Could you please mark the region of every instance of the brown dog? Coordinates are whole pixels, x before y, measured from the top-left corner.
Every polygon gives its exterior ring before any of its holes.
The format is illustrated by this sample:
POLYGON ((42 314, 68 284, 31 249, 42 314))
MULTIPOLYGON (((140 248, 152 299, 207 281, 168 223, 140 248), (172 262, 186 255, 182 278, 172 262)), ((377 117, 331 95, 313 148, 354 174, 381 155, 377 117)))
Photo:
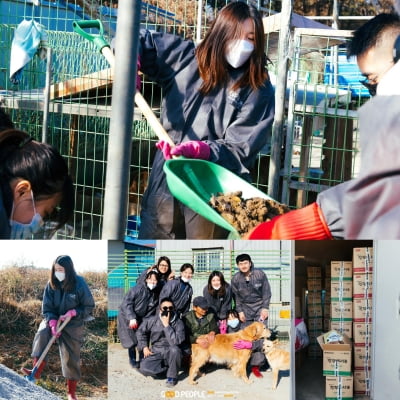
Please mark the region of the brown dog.
MULTIPOLYGON (((247 383, 251 383, 246 374, 246 366, 251 354, 251 350, 247 349, 238 350, 234 349, 233 344, 238 340, 243 340, 252 341, 270 337, 271 333, 262 322, 255 322, 239 331, 234 333, 216 335, 214 340, 205 347, 198 344, 192 344, 192 353, 191 364, 189 374, 189 384, 197 384, 195 379, 199 372, 200 368, 208 362, 220 364, 225 364, 233 371, 234 375, 240 377, 247 383)), ((201 340, 202 336, 208 336, 203 335, 198 338, 203 345, 206 340, 201 340)))
POLYGON ((280 370, 290 370, 290 353, 287 351, 277 346, 278 340, 272 341, 265 339, 263 346, 263 350, 270 366, 272 370, 273 376, 273 380, 272 389, 276 389, 278 381, 279 373, 280 370))

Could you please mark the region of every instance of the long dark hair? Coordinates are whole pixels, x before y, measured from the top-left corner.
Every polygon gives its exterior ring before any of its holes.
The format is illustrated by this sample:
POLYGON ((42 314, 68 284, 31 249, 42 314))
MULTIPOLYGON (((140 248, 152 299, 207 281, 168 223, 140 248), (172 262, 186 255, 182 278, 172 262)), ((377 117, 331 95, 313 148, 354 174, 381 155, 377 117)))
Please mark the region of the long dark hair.
POLYGON ((229 67, 225 57, 228 42, 233 39, 240 37, 242 23, 249 18, 253 19, 255 28, 254 35, 254 50, 249 61, 244 65, 246 66, 244 72, 237 82, 233 85, 232 90, 236 90, 243 87, 251 86, 253 90, 260 88, 268 77, 268 73, 266 68, 267 58, 265 54, 265 40, 264 29, 262 19, 260 14, 255 7, 239 1, 230 3, 221 9, 211 27, 206 34, 204 39, 198 46, 196 50, 196 55, 199 67, 200 76, 203 81, 200 91, 205 95, 215 88, 223 85, 227 83, 228 77, 227 71, 229 67))
POLYGON ((65 272, 65 278, 61 285, 63 289, 67 292, 71 291, 75 288, 77 280, 77 276, 75 271, 73 262, 70 256, 66 255, 60 255, 54 260, 51 271, 50 276, 50 285, 52 289, 56 289, 60 284, 58 280, 55 276, 55 265, 58 264, 64 268, 65 272))
POLYGON ((171 262, 169 258, 166 256, 160 256, 156 264, 157 270, 160 276, 163 280, 167 280, 172 270, 171 266, 171 262), (166 273, 161 273, 158 268, 159 264, 163 261, 167 262, 168 266, 168 269, 166 273))
POLYGON ((212 271, 209 277, 208 282, 208 292, 211 296, 216 297, 223 297, 226 293, 226 282, 224 278, 224 275, 219 271, 212 271), (212 280, 215 276, 219 277, 221 284, 221 286, 219 290, 215 290, 212 286, 211 282, 212 280))
POLYGON ((30 182, 35 201, 49 198, 58 193, 61 193, 61 201, 55 215, 51 216, 52 220, 57 221, 56 229, 60 228, 71 218, 74 208, 74 191, 71 178, 68 173, 68 167, 66 162, 58 151, 52 146, 48 144, 35 141, 25 132, 16 129, 8 129, 0 132, 0 180, 5 191, 5 202, 8 210, 11 210, 12 196, 11 190, 7 187, 13 179, 18 178, 25 179, 30 182))

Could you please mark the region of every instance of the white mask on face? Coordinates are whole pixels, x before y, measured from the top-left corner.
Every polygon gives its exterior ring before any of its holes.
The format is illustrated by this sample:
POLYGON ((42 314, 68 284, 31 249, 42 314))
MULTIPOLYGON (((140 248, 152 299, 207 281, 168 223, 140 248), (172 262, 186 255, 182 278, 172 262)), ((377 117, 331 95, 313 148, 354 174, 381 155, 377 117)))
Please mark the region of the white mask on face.
POLYGON ((181 279, 184 283, 188 283, 192 280, 190 278, 186 278, 181 276, 181 279))
POLYGON ((157 285, 156 284, 148 283, 147 282, 147 287, 151 290, 153 290, 157 285))
POLYGON ((231 319, 233 320, 228 320, 227 322, 228 326, 234 329, 235 328, 239 325, 239 319, 231 319))
POLYGON ((33 193, 31 190, 32 203, 33 205, 34 215, 30 223, 26 224, 13 220, 14 210, 14 202, 13 204, 10 219, 9 221, 11 230, 10 239, 31 239, 34 234, 38 232, 43 224, 43 220, 40 214, 36 212, 35 202, 34 200, 33 193))
POLYGON ((212 285, 212 288, 215 290, 219 290, 221 287, 221 285, 217 286, 212 285))
POLYGON ((234 68, 238 68, 242 66, 250 57, 254 49, 254 45, 246 40, 241 39, 239 40, 233 40, 228 43, 227 50, 225 56, 228 63, 234 68))
POLYGON ((54 272, 56 273, 54 273, 56 277, 60 282, 64 281, 65 277, 65 273, 64 272, 56 271, 54 272))

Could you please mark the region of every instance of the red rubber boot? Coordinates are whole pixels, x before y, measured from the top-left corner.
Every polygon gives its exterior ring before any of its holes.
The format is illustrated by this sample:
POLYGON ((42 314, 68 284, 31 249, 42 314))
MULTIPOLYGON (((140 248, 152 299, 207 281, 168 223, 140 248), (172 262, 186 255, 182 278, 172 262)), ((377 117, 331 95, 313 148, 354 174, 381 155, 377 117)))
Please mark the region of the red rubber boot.
POLYGON ((77 382, 79 381, 73 380, 69 380, 68 378, 67 383, 67 399, 70 400, 78 400, 76 396, 76 392, 77 382))
MULTIPOLYGON (((46 364, 46 360, 45 362, 44 359, 38 368, 34 376, 34 377, 36 380, 40 379, 41 375, 42 372, 46 364)), ((31 375, 33 369, 31 370, 25 367, 24 367, 20 369, 24 374, 28 376, 31 375)), ((38 360, 38 359, 36 356, 33 360, 33 365, 35 366, 38 360)))

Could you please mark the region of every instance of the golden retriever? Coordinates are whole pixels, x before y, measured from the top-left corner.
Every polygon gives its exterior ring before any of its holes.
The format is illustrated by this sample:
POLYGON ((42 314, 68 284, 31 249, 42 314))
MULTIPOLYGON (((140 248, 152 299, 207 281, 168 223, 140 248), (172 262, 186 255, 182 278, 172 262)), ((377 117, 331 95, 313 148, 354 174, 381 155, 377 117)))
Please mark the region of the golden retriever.
POLYGON ((202 345, 196 344, 192 344, 192 351, 191 364, 189 372, 189 384, 197 384, 195 379, 199 372, 200 368, 208 362, 220 364, 225 364, 233 371, 234 375, 241 378, 247 383, 251 383, 246 372, 246 366, 251 354, 251 350, 247 349, 235 350, 233 344, 238 340, 243 340, 252 341, 270 337, 271 333, 269 329, 261 322, 254 322, 243 329, 237 332, 226 334, 218 334, 211 340, 205 335, 200 336, 197 340, 202 342, 202 345), (204 342, 208 342, 205 347, 204 342))
POLYGON ((279 340, 271 341, 267 339, 264 340, 263 349, 265 355, 272 370, 273 376, 273 380, 272 389, 275 390, 277 386, 279 374, 279 371, 290 370, 290 353, 287 351, 277 346, 279 340))

